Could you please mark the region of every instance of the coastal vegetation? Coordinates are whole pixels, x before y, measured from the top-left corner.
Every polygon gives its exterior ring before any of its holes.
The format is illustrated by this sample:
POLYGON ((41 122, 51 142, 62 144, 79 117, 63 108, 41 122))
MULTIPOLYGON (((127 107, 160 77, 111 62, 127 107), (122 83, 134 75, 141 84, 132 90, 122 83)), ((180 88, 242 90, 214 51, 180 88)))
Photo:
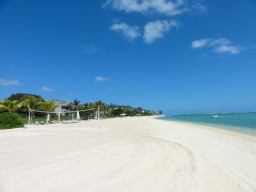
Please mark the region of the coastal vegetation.
POLYGON ((24 126, 24 125, 20 119, 19 119, 18 115, 14 114, 15 113, 3 112, 5 113, 0 113, 0 130, 3 129, 17 128, 20 127, 24 126))
POLYGON ((14 128, 19 127, 23 127, 25 123, 32 124, 39 122, 44 122, 49 123, 54 121, 65 120, 70 120, 74 118, 74 113, 79 111, 80 119, 85 120, 89 119, 108 118, 120 117, 131 116, 149 116, 162 114, 162 111, 156 112, 144 109, 140 107, 135 108, 129 105, 125 105, 107 104, 100 100, 95 102, 90 102, 82 104, 78 99, 74 99, 73 102, 69 102, 65 107, 66 112, 60 115, 58 112, 54 113, 57 106, 58 100, 49 101, 36 94, 17 93, 11 95, 7 98, 0 102, 0 129, 14 128))

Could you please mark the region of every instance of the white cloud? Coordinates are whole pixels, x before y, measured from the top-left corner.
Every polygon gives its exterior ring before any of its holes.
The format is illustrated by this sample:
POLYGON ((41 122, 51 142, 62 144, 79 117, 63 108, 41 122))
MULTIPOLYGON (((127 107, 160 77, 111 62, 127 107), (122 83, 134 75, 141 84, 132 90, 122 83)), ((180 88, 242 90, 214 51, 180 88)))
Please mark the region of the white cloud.
POLYGON ((0 85, 7 86, 20 85, 20 82, 17 80, 10 80, 0 79, 0 85))
POLYGON ((94 46, 84 45, 82 45, 82 48, 85 53, 91 55, 92 54, 96 54, 96 53, 101 51, 102 50, 94 46))
POLYGON ((195 0, 193 1, 194 0, 188 2, 187 0, 187 6, 186 4, 188 12, 201 13, 206 13, 208 10, 206 6, 204 6, 201 2, 203 1, 199 0, 195 0))
POLYGON ((41 89, 42 91, 47 92, 52 92, 53 90, 53 89, 46 87, 48 86, 43 86, 41 89))
POLYGON ((109 79, 106 78, 101 76, 96 76, 95 80, 93 81, 98 82, 108 81, 109 79))
POLYGON ((209 41, 209 45, 211 46, 215 46, 226 45, 231 44, 231 41, 225 38, 221 38, 219 39, 209 39, 212 41, 209 41))
POLYGON ((208 43, 211 39, 199 39, 201 40, 196 40, 192 42, 192 48, 201 48, 207 45, 208 43))
POLYGON ((138 27, 136 26, 130 26, 125 23, 121 22, 122 23, 117 23, 113 24, 110 28, 112 30, 120 33, 126 38, 129 40, 133 40, 139 37, 140 35, 140 31, 138 27))
POLYGON ((231 41, 225 38, 221 38, 219 39, 201 39, 193 41, 191 45, 193 49, 194 48, 199 48, 208 47, 212 47, 214 52, 222 54, 223 53, 228 53, 234 55, 234 54, 238 54, 243 51, 244 47, 243 49, 242 47, 233 45, 231 41))
MULTIPOLYGON (((138 13, 144 16, 154 16, 154 17, 158 16, 161 21, 151 22, 147 23, 144 27, 144 41, 147 43, 152 43, 156 39, 163 38, 165 32, 169 31, 171 27, 175 26, 177 27, 176 22, 174 26, 174 21, 170 22, 163 20, 165 19, 169 20, 170 17, 183 15, 184 14, 202 13, 207 11, 206 7, 201 3, 204 0, 105 0, 105 4, 102 6, 111 8, 114 10, 127 13, 138 13)), ((134 40, 140 36, 140 32, 137 26, 132 27, 125 23, 119 23, 111 26, 111 30, 121 33, 129 40, 134 40)))
POLYGON ((105 6, 109 6, 114 9, 120 11, 124 11, 128 13, 133 12, 145 13, 150 12, 171 16, 179 15, 186 12, 194 10, 196 11, 196 10, 200 11, 205 10, 204 6, 202 5, 197 1, 192 1, 188 2, 187 0, 107 0, 105 4, 105 6))
POLYGON ((244 48, 234 46, 226 45, 221 45, 214 48, 214 50, 215 52, 220 53, 224 53, 235 54, 239 54, 243 49, 244 48))
POLYGON ((172 27, 178 27, 179 25, 176 21, 158 20, 156 21, 150 22, 145 25, 144 28, 144 41, 147 43, 153 43, 156 39, 163 38, 164 34, 165 33, 169 31, 172 27))

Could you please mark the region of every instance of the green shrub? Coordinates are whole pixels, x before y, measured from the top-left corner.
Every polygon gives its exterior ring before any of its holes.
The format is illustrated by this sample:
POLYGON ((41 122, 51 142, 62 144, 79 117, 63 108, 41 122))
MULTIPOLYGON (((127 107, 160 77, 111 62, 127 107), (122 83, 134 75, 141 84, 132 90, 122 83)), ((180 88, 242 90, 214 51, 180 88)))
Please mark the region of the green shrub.
POLYGON ((10 113, 0 113, 0 129, 7 129, 16 128, 23 127, 24 125, 18 118, 18 116, 14 114, 10 113))

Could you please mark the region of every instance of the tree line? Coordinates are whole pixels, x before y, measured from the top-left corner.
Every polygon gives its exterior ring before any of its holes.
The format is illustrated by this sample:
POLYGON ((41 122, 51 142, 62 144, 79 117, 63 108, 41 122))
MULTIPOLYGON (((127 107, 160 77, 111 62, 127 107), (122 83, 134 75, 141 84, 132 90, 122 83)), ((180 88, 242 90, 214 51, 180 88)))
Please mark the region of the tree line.
MULTIPOLYGON (((47 113, 53 112, 57 106, 57 102, 53 100, 52 101, 48 101, 41 97, 40 95, 23 93, 17 93, 11 95, 5 99, 0 102, 0 113, 7 112, 13 114, 19 114, 25 116, 29 115, 28 123, 34 123, 34 117, 44 117, 47 113), (46 113, 41 113, 32 110, 45 111, 46 113)), ((81 111, 80 114, 82 119, 93 119, 98 118, 99 115, 102 118, 107 118, 125 116, 149 116, 153 115, 162 114, 162 111, 156 112, 152 112, 154 111, 144 109, 140 107, 135 108, 129 105, 125 105, 107 104, 100 100, 95 102, 90 102, 82 104, 79 100, 75 99, 66 106, 66 110, 73 111, 81 111), (87 110, 91 108, 93 110, 87 110)))

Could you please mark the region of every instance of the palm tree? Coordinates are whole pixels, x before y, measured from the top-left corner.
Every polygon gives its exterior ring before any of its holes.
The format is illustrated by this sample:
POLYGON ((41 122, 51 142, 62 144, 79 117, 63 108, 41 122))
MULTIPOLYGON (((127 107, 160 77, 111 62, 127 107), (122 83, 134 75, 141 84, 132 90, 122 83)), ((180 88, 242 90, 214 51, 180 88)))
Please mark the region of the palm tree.
POLYGON ((87 112, 89 115, 88 116, 88 120, 90 117, 90 119, 94 118, 92 117, 95 112, 95 104, 91 102, 89 103, 84 104, 85 108, 85 109, 90 110, 88 109, 93 109, 87 112))
POLYGON ((42 109, 47 112, 46 122, 49 122, 50 120, 50 112, 53 112, 57 106, 57 103, 53 101, 44 101, 42 104, 42 109))
POLYGON ((96 109, 98 110, 97 113, 97 119, 101 118, 100 117, 100 110, 103 109, 103 108, 105 104, 100 100, 96 102, 95 103, 96 109))
POLYGON ((75 111, 76 111, 77 114, 76 119, 79 120, 80 120, 80 115, 78 109, 79 111, 79 107, 80 101, 79 101, 76 99, 75 98, 72 104, 71 102, 71 108, 75 111))
POLYGON ((81 102, 76 99, 75 98, 72 104, 72 107, 74 111, 77 111, 80 103, 81 102))
POLYGON ((108 107, 108 115, 111 115, 112 111, 118 109, 118 106, 112 103, 113 104, 109 104, 108 107))
POLYGON ((19 101, 15 100, 12 100, 6 99, 1 102, 0 103, 0 109, 5 110, 3 111, 8 111, 10 113, 15 113, 17 109, 21 107, 21 103, 19 101))
POLYGON ((28 120, 28 124, 30 124, 34 122, 34 111, 32 110, 37 110, 42 106, 43 100, 40 98, 38 98, 33 96, 29 96, 27 97, 22 101, 22 105, 28 110, 29 117, 28 120))

